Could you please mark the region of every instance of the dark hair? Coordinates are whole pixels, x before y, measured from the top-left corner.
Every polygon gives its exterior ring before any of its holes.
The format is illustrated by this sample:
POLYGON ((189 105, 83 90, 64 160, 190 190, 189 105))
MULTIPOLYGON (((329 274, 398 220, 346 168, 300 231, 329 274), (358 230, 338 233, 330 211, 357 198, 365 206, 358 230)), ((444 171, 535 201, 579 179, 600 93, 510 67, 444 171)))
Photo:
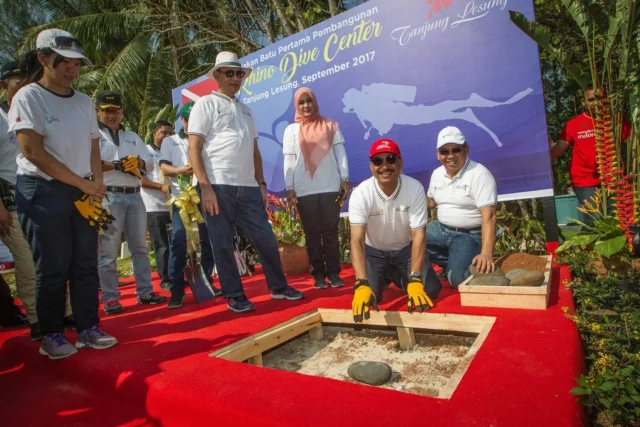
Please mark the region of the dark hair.
MULTIPOLYGON (((42 77, 43 73, 43 66, 39 61, 37 56, 38 50, 32 50, 23 55, 20 61, 20 68, 24 73, 24 77, 20 83, 20 87, 39 81, 42 77)), ((48 48, 45 48, 38 51, 42 52, 47 57, 51 55, 56 55, 53 65, 55 69, 65 58, 48 48)))
POLYGON ((169 122, 165 120, 160 120, 156 122, 155 123, 153 129, 155 131, 163 127, 167 126, 173 128, 173 125, 169 122))

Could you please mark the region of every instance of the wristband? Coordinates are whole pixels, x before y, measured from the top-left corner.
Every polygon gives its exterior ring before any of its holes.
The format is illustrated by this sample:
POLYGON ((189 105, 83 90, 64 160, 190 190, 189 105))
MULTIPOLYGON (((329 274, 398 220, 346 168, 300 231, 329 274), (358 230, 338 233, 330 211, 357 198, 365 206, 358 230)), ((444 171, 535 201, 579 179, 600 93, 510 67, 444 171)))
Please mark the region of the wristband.
POLYGON ((361 286, 369 286, 369 283, 367 279, 357 279, 354 286, 354 289, 356 289, 361 286))
POLYGON ((267 183, 264 181, 260 181, 258 182, 260 186, 264 186, 267 187, 267 183))

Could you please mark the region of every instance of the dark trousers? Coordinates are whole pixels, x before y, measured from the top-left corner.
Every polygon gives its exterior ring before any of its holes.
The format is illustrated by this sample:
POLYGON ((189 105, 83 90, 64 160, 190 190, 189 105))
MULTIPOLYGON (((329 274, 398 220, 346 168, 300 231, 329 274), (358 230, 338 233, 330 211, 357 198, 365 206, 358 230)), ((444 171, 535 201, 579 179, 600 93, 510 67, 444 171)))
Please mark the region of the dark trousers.
POLYGON ((74 206, 74 196, 80 196, 80 190, 56 180, 48 180, 18 175, 16 187, 16 201, 21 226, 31 245, 36 271, 36 310, 41 333, 63 333, 67 281, 69 285, 71 304, 79 332, 99 324, 98 309, 98 294, 99 282, 97 262, 98 242, 98 234, 80 214, 74 206))
POLYGON ((306 247, 312 268, 311 275, 318 273, 325 275, 338 274, 341 269, 338 231, 340 216, 340 207, 335 201, 338 196, 339 192, 330 192, 298 197, 298 208, 306 238, 306 247))
POLYGON ((212 216, 205 212, 205 218, 214 255, 216 261, 219 280, 225 298, 233 298, 245 295, 234 253, 234 222, 249 240, 257 253, 267 281, 268 289, 273 290, 283 289, 287 286, 287 282, 280 258, 276 239, 268 219, 265 207, 259 187, 250 187, 213 184, 212 187, 216 195, 219 209, 219 213, 212 216))
MULTIPOLYGON (((184 269, 186 265, 187 257, 187 240, 185 227, 179 214, 179 210, 175 205, 173 206, 172 233, 170 248, 168 270, 169 278, 172 284, 171 289, 172 292, 182 292, 186 285, 184 275, 184 269)), ((205 273, 211 284, 211 278, 215 264, 206 224, 198 224, 198 229, 200 242, 201 256, 200 262, 205 273)))
POLYGON ((166 282, 169 281, 168 269, 169 255, 169 249, 168 226, 171 225, 171 216, 169 212, 147 212, 147 228, 150 235, 153 250, 156 261, 156 270, 160 277, 162 282, 166 282))
POLYGON ((0 326, 7 326, 12 324, 16 315, 21 314, 21 309, 14 304, 14 299, 11 293, 11 290, 6 282, 2 276, 0 276, 0 326))
MULTIPOLYGON (((366 265, 366 271, 369 284, 376 297, 378 304, 382 299, 382 292, 384 288, 393 283, 406 292, 411 266, 411 250, 412 244, 409 245, 399 250, 387 251, 381 250, 365 245, 366 265)), ((433 300, 438 296, 442 285, 435 272, 431 266, 428 254, 425 251, 425 257, 422 272, 422 279, 426 293, 433 300)))

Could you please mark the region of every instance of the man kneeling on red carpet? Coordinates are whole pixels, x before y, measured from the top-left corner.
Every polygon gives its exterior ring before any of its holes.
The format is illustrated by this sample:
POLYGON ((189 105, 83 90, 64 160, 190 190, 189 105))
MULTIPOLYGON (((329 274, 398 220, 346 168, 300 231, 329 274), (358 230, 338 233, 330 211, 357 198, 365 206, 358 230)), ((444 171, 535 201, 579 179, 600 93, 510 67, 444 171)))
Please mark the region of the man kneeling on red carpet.
POLYGON ((356 278, 352 307, 355 322, 370 318, 370 306, 378 311, 377 303, 381 301, 383 288, 392 282, 408 294, 408 312, 429 310, 441 290, 441 284, 430 264, 426 249, 425 235, 428 215, 424 188, 420 182, 402 173, 403 160, 398 145, 389 138, 375 141, 370 150, 370 168, 373 176, 359 185, 353 192, 349 204, 349 218, 351 225, 351 256, 356 278))

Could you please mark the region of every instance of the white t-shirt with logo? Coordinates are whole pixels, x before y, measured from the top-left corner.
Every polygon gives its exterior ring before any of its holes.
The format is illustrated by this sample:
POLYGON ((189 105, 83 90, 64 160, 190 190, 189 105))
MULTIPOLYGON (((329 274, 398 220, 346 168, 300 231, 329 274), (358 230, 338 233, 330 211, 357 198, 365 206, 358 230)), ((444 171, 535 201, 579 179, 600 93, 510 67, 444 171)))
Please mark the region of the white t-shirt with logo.
POLYGON ((428 197, 433 199, 437 204, 437 216, 439 221, 446 226, 458 228, 476 228, 481 226, 482 220, 480 209, 497 204, 497 187, 495 179, 489 170, 479 163, 467 159, 464 165, 454 178, 449 177, 443 165, 433 171, 428 190, 428 197))
POLYGON ((260 184, 255 180, 254 155, 254 141, 258 136, 251 109, 236 99, 215 92, 199 99, 192 108, 189 119, 189 134, 196 134, 205 138, 203 149, 203 161, 208 178, 212 184, 256 187, 260 184))
POLYGON ((289 124, 285 130, 283 138, 283 153, 285 157, 285 165, 284 172, 287 189, 294 189, 298 197, 322 193, 338 192, 342 178, 349 178, 348 164, 344 145, 345 141, 343 136, 339 129, 335 133, 331 148, 318 166, 312 179, 306 169, 299 141, 300 123, 289 124), (288 162, 287 156, 293 156, 294 162, 288 162))
POLYGON ((0 108, 0 178, 14 184, 16 183, 16 178, 17 168, 16 157, 20 154, 20 150, 17 141, 13 132, 9 132, 9 116, 0 108))
MULTIPOLYGON (((160 190, 152 189, 141 187, 141 196, 147 212, 169 212, 169 206, 166 205, 167 200, 167 195, 160 190)), ((154 144, 148 144, 146 148, 153 163, 153 167, 152 171, 146 173, 146 178, 155 183, 164 184, 159 165, 161 154, 160 150, 155 148, 154 144)))
MULTIPOLYGON (((145 144, 139 136, 135 133, 122 128, 118 130, 119 145, 116 145, 111 136, 110 130, 103 126, 100 130, 101 135, 100 140, 100 152, 101 160, 105 162, 112 162, 128 156, 138 157, 145 161, 146 173, 154 171, 154 164, 145 144)), ((103 172, 103 183, 108 186, 131 187, 139 187, 141 184, 141 180, 131 174, 116 170, 103 172)))
MULTIPOLYGON (((59 161, 64 164, 74 173, 83 178, 91 175, 91 140, 100 138, 100 133, 95 112, 95 107, 91 99, 85 94, 75 91, 68 96, 64 96, 53 93, 36 83, 32 83, 20 89, 13 99, 9 114, 9 132, 15 132, 22 130, 32 130, 44 137, 44 149, 59 161)), ((25 158, 21 153, 17 156, 18 175, 38 176, 50 180, 51 178, 25 158)))
POLYGON ((366 244, 376 249, 388 251, 401 249, 412 243, 412 230, 425 227, 428 218, 424 188, 420 182, 406 175, 400 175, 398 186, 392 195, 388 197, 379 187, 374 176, 363 182, 354 189, 349 201, 349 220, 352 225, 366 225, 366 244))
MULTIPOLYGON (((174 167, 177 168, 190 164, 188 152, 188 137, 183 138, 180 134, 184 135, 181 130, 180 133, 164 138, 161 149, 160 161, 164 163, 165 162, 174 167)), ((178 196, 181 192, 177 176, 169 176, 169 181, 171 188, 171 193, 178 196)), ((197 179, 194 174, 191 178, 191 185, 197 185, 197 179)))

